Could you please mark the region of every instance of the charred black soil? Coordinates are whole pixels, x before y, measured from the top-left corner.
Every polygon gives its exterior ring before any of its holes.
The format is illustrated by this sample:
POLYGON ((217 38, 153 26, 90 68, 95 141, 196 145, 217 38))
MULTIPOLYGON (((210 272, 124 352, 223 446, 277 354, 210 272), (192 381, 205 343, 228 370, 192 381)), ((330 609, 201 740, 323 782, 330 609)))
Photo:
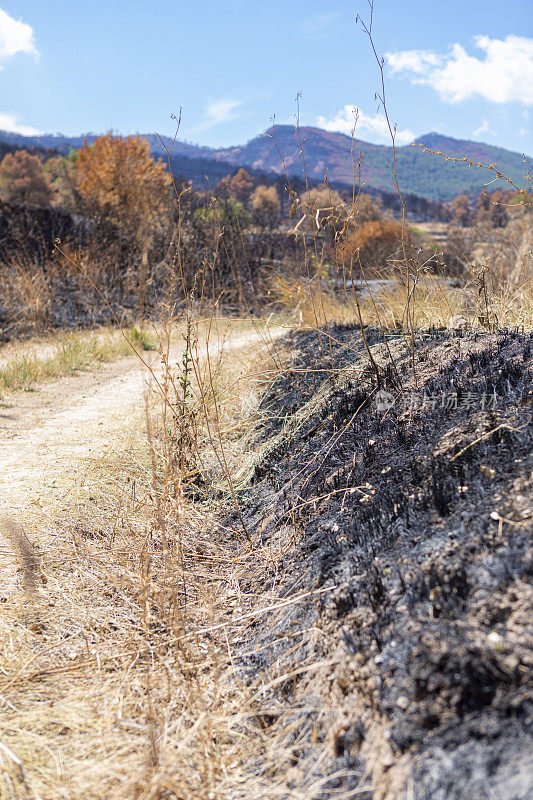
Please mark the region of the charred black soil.
POLYGON ((244 674, 281 678, 266 693, 259 720, 293 747, 286 768, 288 789, 323 780, 317 799, 342 788, 368 800, 407 798, 439 800, 515 800, 533 796, 530 779, 533 772, 531 670, 531 532, 533 521, 531 430, 532 337, 517 332, 455 335, 442 331, 417 335, 414 342, 366 332, 381 378, 378 385, 357 328, 335 327, 328 332, 295 334, 288 341, 292 362, 286 373, 274 382, 261 403, 267 420, 256 433, 255 460, 243 478, 242 507, 254 538, 279 553, 256 587, 269 601, 313 593, 251 624, 241 663, 244 674))

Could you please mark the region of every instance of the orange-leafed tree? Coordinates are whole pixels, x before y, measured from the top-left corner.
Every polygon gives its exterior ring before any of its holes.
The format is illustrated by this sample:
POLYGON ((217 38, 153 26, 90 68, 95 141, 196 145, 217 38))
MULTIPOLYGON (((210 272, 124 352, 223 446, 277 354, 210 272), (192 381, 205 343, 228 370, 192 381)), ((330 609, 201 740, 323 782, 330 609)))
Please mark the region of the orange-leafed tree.
POLYGON ((46 205, 51 202, 53 195, 49 177, 45 174, 42 163, 38 157, 24 150, 19 150, 13 154, 7 153, 0 164, 0 197, 7 202, 20 203, 31 203, 39 205, 46 205))
POLYGON ((228 176, 222 179, 216 188, 216 193, 226 199, 228 196, 242 203, 246 203, 251 195, 253 189, 254 183, 247 171, 243 168, 239 168, 237 172, 232 176, 228 176))
POLYGON ((135 275, 139 316, 143 319, 147 293, 149 269, 149 255, 153 232, 160 229, 169 218, 171 177, 162 162, 156 162, 151 156, 147 141, 138 136, 120 137, 108 133, 79 149, 76 164, 78 191, 87 205, 117 225, 135 241, 139 256, 135 275))
POLYGON ((471 218, 471 213, 470 202, 468 196, 461 194, 454 198, 451 203, 452 217, 454 222, 462 227, 467 226, 471 218))
POLYGON ((151 156, 148 142, 139 136, 119 137, 109 133, 95 139, 91 145, 87 143, 79 150, 76 165, 78 191, 88 204, 120 226, 144 237, 151 223, 158 214, 169 206, 171 178, 162 162, 156 162, 151 156))
POLYGON ((476 213, 475 220, 477 224, 487 223, 496 228, 505 227, 509 221, 508 217, 507 210, 514 196, 513 192, 506 190, 497 189, 491 193, 484 188, 476 200, 476 213))

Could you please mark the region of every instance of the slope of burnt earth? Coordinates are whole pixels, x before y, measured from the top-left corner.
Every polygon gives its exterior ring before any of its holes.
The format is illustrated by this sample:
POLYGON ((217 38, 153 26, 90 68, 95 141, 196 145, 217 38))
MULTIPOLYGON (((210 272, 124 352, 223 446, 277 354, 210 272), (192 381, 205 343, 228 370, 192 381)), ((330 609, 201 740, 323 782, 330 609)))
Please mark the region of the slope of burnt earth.
POLYGON ((292 367, 272 385, 261 404, 268 419, 257 435, 255 460, 240 477, 248 487, 241 498, 250 528, 259 542, 277 546, 278 558, 260 582, 270 601, 312 593, 255 621, 240 664, 251 676, 262 670, 276 680, 268 699, 272 712, 262 716, 280 735, 289 727, 300 744, 287 769, 287 788, 304 786, 310 775, 323 781, 315 797, 328 797, 341 788, 375 800, 412 797, 416 800, 513 800, 530 797, 533 768, 531 729, 533 706, 529 680, 532 663, 531 608, 533 489, 531 442, 532 337, 514 332, 458 336, 442 333, 418 335, 412 354, 410 342, 368 331, 368 340, 382 377, 378 385, 357 329, 335 327, 317 339, 316 332, 292 336, 292 367), (290 694, 291 724, 287 728, 286 701, 290 694), (325 756, 317 759, 317 746, 323 746, 325 756))

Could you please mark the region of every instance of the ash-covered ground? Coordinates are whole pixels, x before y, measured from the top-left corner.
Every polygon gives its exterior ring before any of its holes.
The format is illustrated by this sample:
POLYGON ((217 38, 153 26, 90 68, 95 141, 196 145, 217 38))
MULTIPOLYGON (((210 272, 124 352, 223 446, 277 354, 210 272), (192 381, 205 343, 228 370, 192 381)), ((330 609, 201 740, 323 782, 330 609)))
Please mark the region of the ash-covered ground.
POLYGON ((241 503, 254 538, 280 554, 251 589, 274 601, 315 592, 253 622, 241 659, 243 674, 280 677, 264 698, 262 724, 273 728, 281 743, 293 745, 286 766, 287 792, 323 781, 313 796, 325 798, 342 789, 366 800, 522 800, 533 797, 533 762, 531 672, 533 477, 531 410, 532 337, 518 333, 427 333, 410 339, 366 333, 381 376, 379 385, 357 328, 335 327, 328 332, 295 334, 286 342, 292 354, 291 368, 273 384, 261 402, 266 419, 256 433, 256 458, 241 503))

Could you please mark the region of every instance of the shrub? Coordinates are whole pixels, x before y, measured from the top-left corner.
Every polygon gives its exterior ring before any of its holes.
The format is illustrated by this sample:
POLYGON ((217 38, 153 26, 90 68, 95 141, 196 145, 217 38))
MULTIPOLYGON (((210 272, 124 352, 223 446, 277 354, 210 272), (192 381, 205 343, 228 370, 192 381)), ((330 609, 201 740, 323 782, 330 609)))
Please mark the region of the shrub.
POLYGON ((38 205, 47 205, 51 202, 53 195, 49 176, 44 172, 42 163, 39 158, 24 150, 19 150, 13 154, 7 153, 0 164, 0 195, 6 202, 15 203, 32 203, 38 205))
POLYGON ((382 202, 380 198, 366 193, 360 193, 356 199, 353 208, 354 218, 356 223, 361 224, 368 222, 380 220, 382 212, 382 202))
MULTIPOLYGON (((336 250, 336 259, 339 264, 349 265, 352 261, 356 264, 360 264, 363 268, 381 268, 393 265, 394 258, 403 257, 402 248, 402 226, 398 222, 383 219, 370 221, 356 227, 355 231, 347 236, 339 245, 336 250)), ((403 242, 408 245, 410 241, 410 232, 406 229, 403 233, 403 242)))
POLYGON ((480 194, 476 203, 476 208, 475 221, 477 225, 487 223, 493 227, 498 228, 502 228, 506 226, 509 220, 507 209, 513 198, 515 193, 511 191, 503 190, 496 190, 492 193, 484 189, 480 194))
POLYGON ((195 213, 195 220, 204 226, 212 227, 217 230, 224 228, 227 234, 230 230, 246 227, 250 222, 250 216, 243 204, 232 200, 216 200, 208 206, 197 209, 195 213))
POLYGON ((49 176, 51 187, 53 194, 51 202, 55 206, 66 209, 70 211, 77 211, 80 205, 80 195, 77 188, 76 171, 77 152, 73 150, 67 157, 57 156, 52 157, 46 161, 44 168, 45 173, 49 176))
POLYGON ((275 226, 279 218, 281 208, 278 193, 275 186, 269 186, 261 185, 256 188, 251 197, 251 206, 256 223, 264 227, 271 229, 275 226))
POLYGON ((315 233, 325 229, 333 235, 343 228, 348 215, 348 208, 337 191, 324 187, 313 188, 301 194, 299 202, 300 212, 304 220, 303 226, 306 231, 315 233))

